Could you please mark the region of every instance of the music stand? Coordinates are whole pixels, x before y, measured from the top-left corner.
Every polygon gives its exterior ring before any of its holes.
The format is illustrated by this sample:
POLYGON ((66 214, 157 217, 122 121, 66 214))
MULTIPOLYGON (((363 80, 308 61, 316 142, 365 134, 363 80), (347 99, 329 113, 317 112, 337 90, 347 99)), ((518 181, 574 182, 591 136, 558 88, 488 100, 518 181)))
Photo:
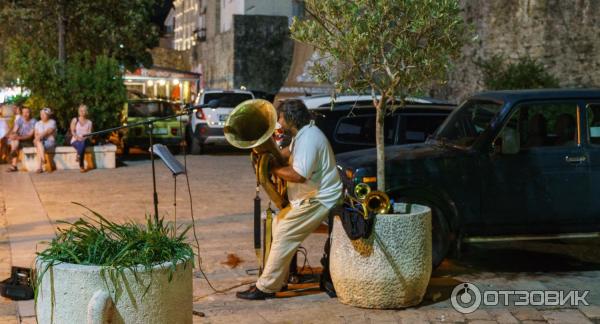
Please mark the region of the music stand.
POLYGON ((176 159, 165 145, 161 144, 154 144, 150 152, 155 154, 163 161, 166 166, 172 173, 175 178, 178 175, 186 173, 184 166, 176 159))
MULTIPOLYGON (((158 121, 171 119, 194 113, 201 108, 215 108, 219 106, 220 102, 218 99, 214 99, 205 104, 194 106, 189 109, 185 109, 183 112, 169 116, 155 118, 148 120, 126 125, 107 129, 87 134, 83 137, 89 138, 98 135, 110 133, 124 129, 128 129, 133 127, 142 126, 147 127, 148 131, 150 146, 150 152, 152 171, 153 193, 154 217, 155 222, 158 223, 158 197, 156 187, 156 181, 154 157, 153 130, 154 126, 154 122, 158 121)), ((173 160, 175 160, 173 156, 173 160)))

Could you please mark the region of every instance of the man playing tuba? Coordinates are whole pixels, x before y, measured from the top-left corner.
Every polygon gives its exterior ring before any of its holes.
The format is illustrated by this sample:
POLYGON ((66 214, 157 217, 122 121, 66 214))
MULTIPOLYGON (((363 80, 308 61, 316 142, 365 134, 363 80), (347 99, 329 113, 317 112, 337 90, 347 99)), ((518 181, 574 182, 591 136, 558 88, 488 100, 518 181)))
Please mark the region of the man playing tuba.
POLYGON ((342 184, 337 170, 333 151, 327 139, 320 129, 311 122, 311 117, 307 108, 301 100, 291 99, 283 102, 277 109, 278 120, 285 132, 289 134, 292 138, 290 146, 282 151, 283 158, 289 159, 289 166, 274 165, 271 170, 274 175, 281 178, 287 182, 287 193, 290 204, 281 210, 274 219, 272 232, 273 238, 269 255, 263 271, 256 284, 246 291, 236 293, 237 298, 253 300, 260 300, 274 297, 275 293, 281 290, 284 285, 288 275, 289 265, 298 247, 307 236, 315 231, 326 217, 331 209, 341 202, 342 196, 342 184))

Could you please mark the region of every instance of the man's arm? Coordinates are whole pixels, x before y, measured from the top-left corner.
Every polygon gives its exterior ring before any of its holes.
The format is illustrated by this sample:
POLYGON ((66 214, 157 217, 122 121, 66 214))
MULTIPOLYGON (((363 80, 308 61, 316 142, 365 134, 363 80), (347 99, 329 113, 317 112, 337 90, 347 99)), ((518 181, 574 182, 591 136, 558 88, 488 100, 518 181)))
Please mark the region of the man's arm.
POLYGON ((287 161, 291 155, 291 150, 290 152, 289 145, 281 150, 281 154, 283 158, 283 159, 287 161))
POLYGON ((18 139, 21 140, 28 140, 33 138, 34 134, 34 130, 29 131, 31 132, 25 134, 22 136, 18 136, 18 139))
POLYGON ((292 166, 287 166, 283 167, 273 167, 272 169, 272 173, 276 176, 286 181, 296 183, 303 183, 307 180, 306 179, 295 171, 292 166))

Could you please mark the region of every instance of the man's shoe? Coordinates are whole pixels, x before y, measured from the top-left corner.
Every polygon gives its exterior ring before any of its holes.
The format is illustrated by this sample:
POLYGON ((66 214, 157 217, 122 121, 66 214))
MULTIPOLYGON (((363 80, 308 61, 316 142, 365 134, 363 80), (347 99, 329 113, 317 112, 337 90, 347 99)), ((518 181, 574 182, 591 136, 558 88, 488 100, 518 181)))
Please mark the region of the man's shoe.
POLYGON ((252 300, 264 300, 268 298, 274 298, 276 294, 272 293, 268 293, 264 292, 259 289, 254 285, 253 285, 247 290, 242 292, 238 292, 236 293, 236 297, 243 299, 252 300))

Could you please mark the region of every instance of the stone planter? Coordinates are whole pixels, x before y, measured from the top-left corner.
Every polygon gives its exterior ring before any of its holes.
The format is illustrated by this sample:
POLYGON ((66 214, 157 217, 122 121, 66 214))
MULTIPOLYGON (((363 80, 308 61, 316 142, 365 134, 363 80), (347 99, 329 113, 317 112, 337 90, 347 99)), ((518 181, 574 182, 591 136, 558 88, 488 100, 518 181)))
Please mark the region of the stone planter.
MULTIPOLYGON (((116 167, 116 153, 117 147, 112 144, 90 146, 86 148, 84 163, 85 167, 91 169, 112 169, 116 167)), ((68 146, 58 146, 51 152, 46 152, 47 168, 54 170, 64 170, 79 169, 79 164, 76 160, 77 156, 75 148, 68 146)), ((21 160, 23 168, 29 171, 35 171, 39 169, 39 162, 36 157, 36 151, 34 147, 25 147, 22 151, 22 155, 21 160)))
MULTIPOLYGON (((64 263, 52 266, 43 275, 36 302, 37 323, 86 323, 90 324, 119 323, 192 323, 192 261, 178 263, 171 281, 169 281, 169 267, 173 264, 169 262, 152 267, 152 271, 147 271, 142 267, 138 267, 137 280, 131 270, 124 270, 122 275, 117 275, 117 290, 107 271, 103 276, 100 267, 64 263), (118 299, 114 294, 120 289, 118 299)), ((37 268, 38 274, 47 267, 38 261, 37 268)))
POLYGON ((340 302, 354 306, 369 308, 399 308, 417 305, 421 302, 429 282, 432 268, 431 210, 427 206, 413 205, 411 214, 387 214, 377 215, 372 233, 368 239, 350 240, 343 229, 339 216, 335 217, 333 230, 330 263, 331 277, 340 302))

